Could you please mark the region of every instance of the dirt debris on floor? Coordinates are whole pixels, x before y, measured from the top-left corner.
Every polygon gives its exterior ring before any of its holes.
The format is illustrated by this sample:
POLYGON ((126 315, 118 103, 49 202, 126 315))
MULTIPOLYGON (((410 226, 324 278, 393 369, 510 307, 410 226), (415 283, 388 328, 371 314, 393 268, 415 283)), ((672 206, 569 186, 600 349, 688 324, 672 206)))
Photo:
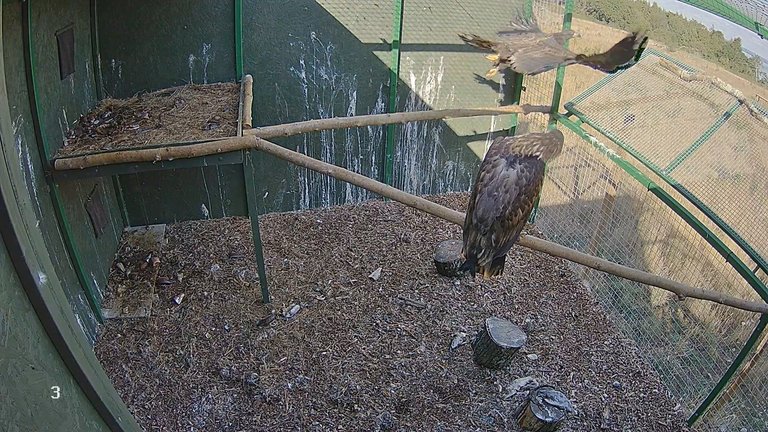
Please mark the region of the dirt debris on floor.
POLYGON ((237 134, 240 86, 233 82, 207 84, 193 84, 169 88, 147 93, 142 93, 127 99, 106 98, 92 111, 84 115, 68 130, 66 144, 57 151, 56 157, 65 157, 102 151, 135 148, 150 145, 169 144, 189 141, 233 136, 237 134))
MULTIPOLYGON (((122 397, 145 430, 266 431, 272 430, 461 431, 517 430, 514 413, 524 397, 517 390, 531 380, 555 386, 571 400, 577 411, 562 424, 561 431, 685 431, 683 414, 656 375, 640 357, 634 343, 623 337, 608 321, 605 312, 562 260, 517 246, 510 252, 504 277, 490 282, 451 279, 438 275, 431 260, 435 245, 446 238, 461 239, 461 228, 394 202, 372 201, 359 205, 262 216, 260 223, 273 304, 261 304, 249 222, 245 217, 169 224, 159 274, 174 282, 159 289, 151 318, 108 321, 96 346, 97 355, 122 397), (474 365, 470 344, 462 344, 462 333, 473 336, 488 316, 507 318, 527 331, 528 341, 509 370, 491 371, 474 365), (368 277, 381 267, 379 278, 368 277)), ((428 197, 453 209, 466 209, 466 193, 428 197)))

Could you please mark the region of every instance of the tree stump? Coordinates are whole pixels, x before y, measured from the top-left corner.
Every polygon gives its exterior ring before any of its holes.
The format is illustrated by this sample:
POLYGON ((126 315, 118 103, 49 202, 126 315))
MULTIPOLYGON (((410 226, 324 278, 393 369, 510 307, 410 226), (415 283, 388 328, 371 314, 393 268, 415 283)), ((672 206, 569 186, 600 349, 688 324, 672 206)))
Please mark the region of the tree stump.
POLYGON ((461 254, 463 245, 462 241, 450 239, 440 242, 436 247, 434 257, 434 262, 438 273, 444 276, 453 277, 459 276, 458 270, 463 262, 461 254))
POLYGON ((523 430, 537 432, 551 432, 556 431, 559 426, 569 412, 573 412, 574 410, 569 400, 560 392, 550 386, 544 385, 537 388, 531 391, 524 407, 520 412, 517 419, 519 425, 523 430))
POLYGON ((519 327, 507 320, 496 317, 491 317, 486 319, 483 327, 474 341, 472 345, 474 353, 474 361, 478 364, 485 367, 493 369, 502 369, 510 364, 515 353, 525 344, 527 337, 523 330, 519 327))

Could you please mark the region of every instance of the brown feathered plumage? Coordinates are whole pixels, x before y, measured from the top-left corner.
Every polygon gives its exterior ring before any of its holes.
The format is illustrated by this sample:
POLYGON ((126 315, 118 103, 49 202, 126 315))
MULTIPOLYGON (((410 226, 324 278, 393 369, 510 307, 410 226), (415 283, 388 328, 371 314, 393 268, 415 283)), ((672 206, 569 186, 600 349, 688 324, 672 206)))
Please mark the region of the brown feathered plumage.
POLYGON ((543 184, 545 163, 561 154, 564 140, 563 134, 558 129, 543 133, 532 133, 515 136, 498 137, 493 141, 480 166, 470 198, 463 228, 463 248, 462 253, 464 260, 460 271, 481 274, 485 279, 502 274, 507 253, 518 239, 532 211, 543 184))
POLYGON ((635 32, 624 38, 605 52, 593 55, 576 54, 563 46, 565 42, 573 36, 574 32, 567 30, 556 33, 545 33, 533 22, 529 24, 515 26, 510 29, 499 32, 497 41, 484 39, 476 35, 459 34, 460 38, 466 43, 477 48, 495 53, 485 57, 495 65, 485 76, 490 78, 500 71, 508 68, 518 73, 530 75, 536 75, 556 68, 561 65, 582 64, 598 70, 610 73, 629 66, 638 61, 647 43, 647 37, 641 32, 635 32))

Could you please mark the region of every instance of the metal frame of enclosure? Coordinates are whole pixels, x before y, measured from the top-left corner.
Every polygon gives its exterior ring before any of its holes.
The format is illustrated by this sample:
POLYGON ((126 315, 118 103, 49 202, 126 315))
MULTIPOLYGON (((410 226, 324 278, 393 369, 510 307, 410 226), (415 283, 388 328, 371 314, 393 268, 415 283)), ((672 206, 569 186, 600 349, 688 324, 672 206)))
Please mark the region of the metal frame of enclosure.
MULTIPOLYGON (((2 155, 8 170, 0 170, 0 231, 5 245, 0 256, 9 272, 0 274, 27 296, 8 297, 8 304, 22 312, 13 320, 19 339, 42 340, 39 347, 25 346, 12 354, 20 358, 32 354, 49 366, 43 377, 26 372, 8 386, 21 403, 52 408, 39 420, 49 425, 60 412, 72 430, 139 430, 90 349, 101 316, 102 291, 124 227, 208 217, 249 216, 263 300, 270 301, 257 217, 263 213, 363 201, 375 195, 333 179, 320 184, 318 175, 252 149, 169 161, 118 164, 73 171, 55 171, 51 164, 69 123, 107 96, 126 97, 141 91, 192 82, 240 81, 247 73, 254 76, 254 127, 291 121, 480 105, 450 69, 466 75, 481 62, 463 66, 460 55, 478 54, 450 38, 458 31, 483 31, 505 21, 498 10, 504 2, 477 9, 472 21, 451 23, 425 2, 399 0, 360 6, 371 14, 344 7, 337 1, 307 2, 286 14, 271 2, 212 2, 200 11, 186 11, 189 31, 159 47, 131 33, 130 23, 145 22, 157 38, 168 37, 162 21, 187 2, 163 2, 151 11, 114 0, 81 2, 28 0, 3 2, 0 91, 10 101, 0 107, 2 155), (75 29, 77 79, 59 80, 52 35, 69 25, 75 29), (97 192, 105 203, 112 229, 98 239, 88 228, 82 202, 97 192), (47 394, 28 392, 22 383, 34 378, 48 386, 70 386, 73 395, 63 405, 55 405, 47 394), (444 29, 420 30, 418 18, 440 20, 444 29), (300 91, 291 96, 277 82, 287 74, 300 91), (343 42, 350 53, 343 69, 335 51, 343 42), (451 68, 429 56, 437 52, 450 56, 451 68), (326 33, 296 36, 296 32, 310 33, 309 19, 326 33), (148 57, 163 59, 158 66, 144 64, 148 57), (441 94, 438 80, 452 92, 441 94), (61 8, 59 17, 46 11, 61 8)), ((566 156, 547 167, 547 183, 532 218, 548 236, 571 248, 678 280, 768 302, 766 250, 755 246, 755 237, 718 212, 708 199, 672 174, 687 166, 710 167, 713 162, 691 162, 715 143, 731 139, 717 135, 728 128, 743 139, 768 124, 751 124, 746 101, 710 89, 726 106, 702 100, 717 112, 713 120, 691 114, 702 130, 664 165, 625 137, 615 124, 603 123, 591 101, 603 94, 622 96, 619 80, 635 76, 641 81, 654 75, 644 68, 661 58, 692 74, 696 70, 660 52, 648 49, 637 66, 607 77, 565 105, 566 113, 558 113, 566 74, 565 67, 532 78, 511 74, 501 88, 484 89, 483 98, 502 96, 504 104, 533 103, 551 104, 553 112, 519 119, 516 114, 497 115, 490 120, 436 120, 417 124, 370 127, 359 132, 316 132, 311 146, 305 133, 277 143, 417 195, 467 190, 486 143, 496 135, 559 127, 567 132, 566 156), (668 258, 626 251, 669 240, 641 238, 640 233, 672 221, 681 245, 710 260, 678 265, 668 258)), ((761 355, 768 339, 768 316, 721 308, 683 308, 666 298, 652 298, 656 309, 637 306, 637 284, 577 268, 625 333, 639 343, 645 359, 659 372, 697 430, 760 428, 768 413, 767 359, 761 355), (719 314, 743 327, 731 332, 704 322, 706 313, 719 314), (659 316, 670 316, 669 322, 655 322, 659 316)), ((575 1, 528 0, 525 15, 545 9, 556 18, 549 27, 570 29, 575 1)), ((689 2, 750 28, 743 14, 734 18, 707 2, 689 2)), ((647 108, 622 118, 629 124, 653 111, 647 108)), ((765 37, 766 26, 753 20, 754 30, 765 37)), ((241 114, 236 135, 244 136, 241 114)), ((10 413, 14 405, 0 407, 0 413, 10 413)))

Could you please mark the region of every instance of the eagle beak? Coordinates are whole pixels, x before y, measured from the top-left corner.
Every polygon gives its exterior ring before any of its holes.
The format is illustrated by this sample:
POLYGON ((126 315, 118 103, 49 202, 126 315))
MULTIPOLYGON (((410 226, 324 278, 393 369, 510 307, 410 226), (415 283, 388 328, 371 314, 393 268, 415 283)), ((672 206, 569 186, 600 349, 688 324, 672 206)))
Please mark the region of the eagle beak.
POLYGON ((497 54, 488 54, 490 55, 486 55, 485 58, 492 62, 497 63, 498 63, 499 59, 499 55, 497 54))

